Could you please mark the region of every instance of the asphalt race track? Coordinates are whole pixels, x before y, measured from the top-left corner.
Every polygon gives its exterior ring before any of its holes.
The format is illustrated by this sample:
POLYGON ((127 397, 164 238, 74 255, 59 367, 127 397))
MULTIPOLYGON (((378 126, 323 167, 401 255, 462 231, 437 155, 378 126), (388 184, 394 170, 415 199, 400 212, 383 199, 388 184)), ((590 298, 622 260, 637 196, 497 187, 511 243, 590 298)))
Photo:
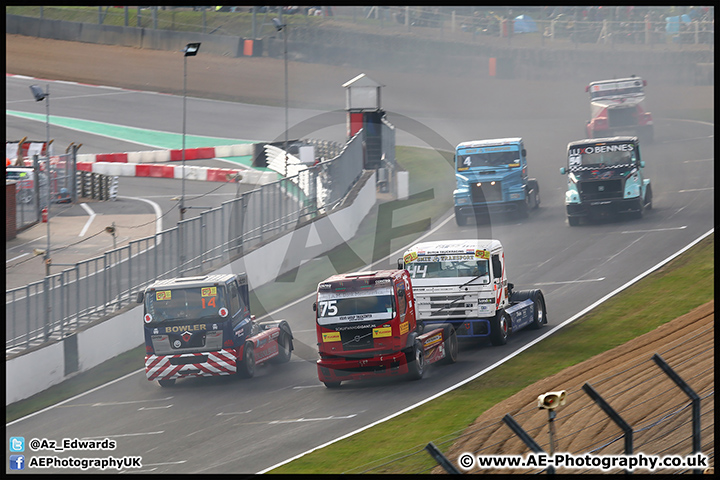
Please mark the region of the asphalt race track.
MULTIPOLYGON (((42 452, 60 457, 142 456, 142 469, 123 469, 129 472, 178 473, 255 473, 386 417, 454 385, 493 364, 675 253, 714 227, 714 124, 655 116, 655 143, 641 146, 647 175, 653 181, 653 209, 640 220, 611 221, 569 228, 563 205, 565 181, 557 169, 565 164, 565 145, 580 136, 589 110, 582 85, 575 85, 569 101, 579 105, 555 110, 541 99, 561 96, 562 92, 537 91, 534 104, 508 96, 508 110, 497 116, 478 110, 478 115, 458 114, 433 96, 391 95, 403 89, 380 78, 386 86, 388 119, 398 127, 397 144, 448 148, 464 140, 522 135, 528 151, 530 174, 539 180, 542 206, 525 221, 497 217, 488 225, 457 227, 450 211, 425 234, 427 239, 498 238, 505 247, 509 279, 519 289, 542 288, 547 302, 549 325, 538 331, 524 331, 512 337, 506 346, 462 345, 457 365, 432 367, 421 382, 386 380, 344 383, 340 389, 327 390, 317 379, 312 298, 304 298, 272 314, 275 319, 286 319, 294 331, 296 351, 290 364, 262 367, 253 379, 207 378, 181 380, 169 390, 147 381, 143 371, 134 373, 105 386, 6 426, 7 437, 22 436, 29 439, 113 439, 118 443, 115 451, 42 452), (435 132, 439 140, 427 141, 427 132, 435 132), (532 115, 522 115, 523 108, 532 108, 532 115)), ((181 99, 173 96, 52 82, 51 114, 163 131, 180 132, 181 99)), ((284 109, 188 98, 188 133, 247 140, 275 140, 283 137, 284 109)), ((290 109, 290 129, 311 131, 303 136, 342 141, 346 130, 342 104, 335 113, 306 109, 290 109)), ((83 153, 141 150, 149 148, 124 140, 51 127, 51 135, 62 148, 73 141, 84 143, 83 153)), ((6 109, 44 114, 44 106, 31 98, 27 85, 46 82, 17 77, 6 77, 6 109)), ((45 123, 6 116, 6 138, 45 139, 45 123)), ((150 194, 140 179, 122 178, 120 194, 140 197, 150 194)), ((401 252, 395 252, 376 267, 392 268, 401 252)), ((567 84, 543 85, 542 89, 568 90, 567 84)), ((513 84, 530 92, 536 85, 517 83, 513 84)), ((395 214, 393 226, 403 225, 403 217, 395 214)), ((419 79, 414 89, 432 88, 419 79)), ((454 177, 448 165, 448 181, 454 177)))

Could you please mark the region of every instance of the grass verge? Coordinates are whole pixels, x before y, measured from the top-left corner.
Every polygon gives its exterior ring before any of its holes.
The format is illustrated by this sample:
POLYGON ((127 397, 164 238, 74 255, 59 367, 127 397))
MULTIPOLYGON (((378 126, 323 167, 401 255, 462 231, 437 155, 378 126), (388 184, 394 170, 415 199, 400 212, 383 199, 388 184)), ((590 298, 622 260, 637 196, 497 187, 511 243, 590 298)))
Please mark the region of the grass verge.
POLYGON ((309 473, 410 473, 427 472, 437 464, 423 449, 428 442, 449 444, 484 411, 535 382, 644 334, 714 299, 714 233, 683 255, 593 310, 567 327, 476 380, 402 415, 274 469, 271 473, 298 474, 309 473), (563 358, 559 361, 556 352, 563 349, 563 358), (406 450, 398 452, 398 446, 407 446, 406 450))

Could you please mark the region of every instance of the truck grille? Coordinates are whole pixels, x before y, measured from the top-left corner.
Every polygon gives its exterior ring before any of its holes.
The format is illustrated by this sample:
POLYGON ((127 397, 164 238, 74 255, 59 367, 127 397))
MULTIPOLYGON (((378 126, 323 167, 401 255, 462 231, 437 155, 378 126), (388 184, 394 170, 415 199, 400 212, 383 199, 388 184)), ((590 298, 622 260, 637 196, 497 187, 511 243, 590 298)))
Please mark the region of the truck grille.
POLYGON ((425 319, 457 317, 464 318, 473 314, 477 301, 470 296, 459 294, 453 295, 440 295, 424 296, 416 301, 417 307, 421 317, 425 319))
POLYGON ((606 200, 619 199, 623 199, 622 181, 618 179, 612 180, 590 181, 580 182, 578 185, 580 196, 582 201, 606 200))
POLYGON ((610 128, 615 127, 632 126, 637 125, 637 121, 635 113, 637 108, 632 108, 608 109, 608 121, 610 128))
POLYGON ((496 180, 495 185, 492 185, 488 182, 482 182, 482 186, 478 187, 476 183, 471 184, 471 194, 473 203, 482 203, 499 201, 503 201, 502 190, 502 182, 496 180))
POLYGON ((341 340, 343 346, 343 350, 347 351, 373 348, 373 339, 372 328, 363 329, 347 330, 340 332, 341 340))

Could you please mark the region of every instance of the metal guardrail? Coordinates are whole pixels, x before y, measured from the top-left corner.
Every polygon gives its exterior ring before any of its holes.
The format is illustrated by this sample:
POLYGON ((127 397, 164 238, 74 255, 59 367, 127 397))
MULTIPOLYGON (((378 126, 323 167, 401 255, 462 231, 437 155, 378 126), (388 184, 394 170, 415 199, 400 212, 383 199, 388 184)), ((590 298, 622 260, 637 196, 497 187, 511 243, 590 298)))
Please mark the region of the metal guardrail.
POLYGON ((320 163, 301 172, 296 176, 282 179, 242 194, 218 207, 202 212, 199 216, 181 221, 174 227, 152 236, 133 241, 127 245, 107 252, 101 256, 86 260, 40 281, 6 291, 6 358, 22 353, 29 348, 62 338, 88 323, 114 313, 134 303, 134 293, 157 280, 179 276, 196 275, 214 270, 270 239, 293 230, 299 224, 331 211, 338 205, 360 177, 363 170, 362 137, 356 134, 335 158, 320 163))

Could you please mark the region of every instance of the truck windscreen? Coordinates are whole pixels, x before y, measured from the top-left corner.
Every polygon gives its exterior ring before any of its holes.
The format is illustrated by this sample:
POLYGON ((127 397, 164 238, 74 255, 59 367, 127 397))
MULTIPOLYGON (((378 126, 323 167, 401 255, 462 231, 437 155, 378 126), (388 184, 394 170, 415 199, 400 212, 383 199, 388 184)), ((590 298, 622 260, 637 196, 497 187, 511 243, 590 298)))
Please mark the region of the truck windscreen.
POLYGON ((601 145, 593 145, 574 147, 569 149, 568 154, 568 166, 572 169, 573 167, 592 166, 604 166, 608 167, 619 166, 632 166, 636 161, 636 151, 633 144, 605 144, 601 145))
POLYGON ((490 147, 472 149, 460 150, 457 155, 457 171, 465 171, 471 168, 480 167, 497 167, 502 166, 511 168, 520 166, 520 155, 518 147, 516 146, 512 149, 508 147, 490 147), (504 151, 493 151, 493 149, 501 149, 504 151))
POLYGON ((458 277, 486 277, 486 281, 480 283, 490 283, 489 273, 488 260, 475 258, 471 255, 453 257, 469 257, 466 259, 447 259, 452 256, 420 256, 406 267, 410 274, 412 279, 424 279, 458 277))
POLYGON ((364 321, 389 320, 394 317, 395 301, 392 287, 388 286, 370 290, 356 291, 346 291, 342 292, 336 291, 318 293, 317 314, 317 321, 319 325, 327 325, 341 323, 348 323, 364 321))
POLYGON ((221 286, 210 286, 208 287, 190 287, 186 288, 150 291, 146 296, 145 303, 145 322, 171 323, 175 322, 184 323, 190 321, 213 317, 227 318, 229 313, 225 298, 225 288, 221 286))

